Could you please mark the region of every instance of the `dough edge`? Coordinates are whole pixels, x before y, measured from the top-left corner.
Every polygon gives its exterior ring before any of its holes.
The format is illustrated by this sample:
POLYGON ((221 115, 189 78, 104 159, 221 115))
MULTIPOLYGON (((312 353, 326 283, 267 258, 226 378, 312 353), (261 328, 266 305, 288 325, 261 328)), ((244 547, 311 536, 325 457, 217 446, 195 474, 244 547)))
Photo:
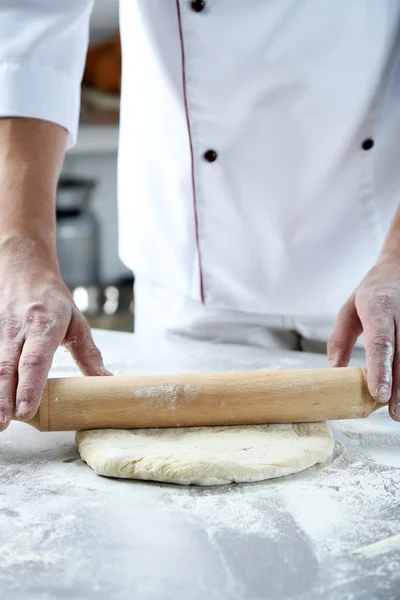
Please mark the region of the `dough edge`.
POLYGON ((210 486, 233 483, 250 483, 284 476, 297 473, 325 461, 332 454, 334 447, 334 437, 329 423, 324 422, 262 426, 244 426, 165 429, 125 430, 92 430, 77 432, 75 437, 81 458, 99 475, 108 477, 190 485, 210 486), (199 457, 185 457, 177 441, 177 455, 161 455, 140 451, 137 458, 132 450, 132 456, 122 450, 118 450, 118 436, 133 433, 148 439, 150 444, 163 435, 185 435, 186 431, 192 436, 197 433, 213 435, 223 430, 223 435, 232 435, 235 431, 258 430, 263 427, 288 428, 303 428, 306 433, 303 437, 312 441, 310 448, 300 448, 295 461, 289 452, 288 464, 268 464, 268 462, 252 464, 244 464, 230 460, 229 454, 222 453, 212 463, 199 457), (115 443, 111 442, 115 436, 115 443))

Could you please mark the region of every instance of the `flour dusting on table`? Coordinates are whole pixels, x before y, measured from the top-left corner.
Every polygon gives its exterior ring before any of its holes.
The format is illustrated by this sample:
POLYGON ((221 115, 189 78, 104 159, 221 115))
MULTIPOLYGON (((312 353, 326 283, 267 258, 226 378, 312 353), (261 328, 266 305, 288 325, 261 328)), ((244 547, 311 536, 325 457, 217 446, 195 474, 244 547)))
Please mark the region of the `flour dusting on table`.
MULTIPOLYGON (((341 422, 333 425, 337 441, 334 456, 325 464, 286 478, 251 484, 232 485, 206 489, 144 482, 113 480, 96 476, 78 457, 72 434, 41 434, 24 425, 14 423, 0 438, 0 587, 5 597, 15 599, 51 597, 114 598, 116 589, 122 592, 117 600, 128 598, 155 600, 184 597, 223 600, 259 599, 271 583, 283 588, 294 579, 296 590, 284 595, 277 587, 273 598, 296 600, 370 600, 375 599, 398 600, 400 587, 400 554, 396 536, 400 535, 400 467, 399 463, 400 427, 389 418, 384 408, 365 420, 341 422), (272 566, 281 564, 287 574, 287 581, 272 566), (305 571, 309 578, 299 594, 297 590, 305 571), (192 596, 186 594, 198 588, 200 593, 192 596), (259 588, 251 587, 258 578, 259 588)), ((131 339, 124 345, 119 337, 112 346, 102 334, 97 337, 109 368, 116 373, 141 372, 176 372, 215 370, 312 367, 325 366, 326 358, 287 352, 280 355, 252 348, 217 348, 186 341, 172 352, 149 343, 147 349, 131 339)), ((57 364, 62 375, 75 375, 76 371, 67 355, 61 352, 57 364)))

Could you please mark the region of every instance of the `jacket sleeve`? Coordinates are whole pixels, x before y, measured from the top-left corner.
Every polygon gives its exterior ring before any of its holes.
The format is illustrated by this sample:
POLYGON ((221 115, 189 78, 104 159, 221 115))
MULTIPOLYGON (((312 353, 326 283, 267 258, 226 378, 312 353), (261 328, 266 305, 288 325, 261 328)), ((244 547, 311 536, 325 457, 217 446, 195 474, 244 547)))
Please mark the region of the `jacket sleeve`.
POLYGON ((88 40, 89 20, 93 0, 0 0, 0 117, 16 116, 43 119, 59 124, 69 132, 69 146, 73 145, 76 140, 79 119, 80 97, 80 86, 84 65, 88 40))

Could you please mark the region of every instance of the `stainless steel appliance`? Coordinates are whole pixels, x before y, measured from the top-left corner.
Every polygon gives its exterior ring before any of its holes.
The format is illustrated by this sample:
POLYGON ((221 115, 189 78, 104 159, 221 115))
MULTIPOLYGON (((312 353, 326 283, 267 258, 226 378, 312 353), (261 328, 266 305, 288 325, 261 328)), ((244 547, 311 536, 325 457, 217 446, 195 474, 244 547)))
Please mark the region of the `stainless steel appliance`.
POLYGON ((98 328, 128 331, 133 331, 133 278, 108 282, 101 281, 100 273, 99 248, 100 238, 99 225, 90 210, 90 203, 96 184, 93 179, 62 176, 58 185, 56 203, 57 227, 57 253, 62 277, 70 289, 76 305, 87 317, 91 325, 98 328))
POLYGON ((87 287, 99 285, 99 226, 89 207, 92 194, 96 184, 92 179, 69 177, 62 177, 58 185, 56 203, 57 229, 57 252, 61 273, 66 284, 72 289, 82 286, 87 287))

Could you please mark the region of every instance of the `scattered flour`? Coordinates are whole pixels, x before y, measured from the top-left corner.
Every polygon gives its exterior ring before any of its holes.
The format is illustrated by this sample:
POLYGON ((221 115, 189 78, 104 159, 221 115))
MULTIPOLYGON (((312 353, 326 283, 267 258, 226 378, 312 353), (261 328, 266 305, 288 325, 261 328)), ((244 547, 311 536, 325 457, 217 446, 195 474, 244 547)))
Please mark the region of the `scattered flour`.
MULTIPOLYGON (((145 562, 157 548, 151 547, 146 538, 155 518, 157 526, 181 520, 183 532, 193 535, 189 525, 204 533, 230 565, 227 547, 221 540, 228 539, 238 548, 255 549, 255 560, 260 560, 259 552, 303 540, 315 558, 314 567, 321 579, 315 586, 326 584, 330 587, 315 588, 320 595, 301 597, 306 600, 322 597, 337 600, 380 598, 398 598, 398 574, 400 570, 400 555, 396 536, 400 535, 400 469, 397 463, 400 443, 400 426, 391 421, 384 408, 365 420, 334 423, 334 430, 337 442, 334 456, 327 463, 290 477, 253 484, 234 485, 211 489, 105 479, 97 476, 79 460, 71 434, 41 434, 16 423, 0 439, 0 587, 7 592, 36 578, 38 589, 47 573, 47 585, 56 583, 61 591, 88 590, 87 597, 98 597, 119 567, 127 570, 121 573, 121 581, 129 575, 127 565, 133 555, 130 551, 128 522, 137 509, 149 511, 143 522, 143 550, 145 562), (373 577, 379 578, 381 589, 396 582, 395 596, 384 590, 380 596, 353 595, 346 586, 370 586, 373 577), (102 555, 103 547, 110 551, 114 561, 109 568, 102 555), (373 549, 380 543, 378 555, 370 559, 367 548, 373 549)), ((132 351, 132 359, 126 359, 128 342, 109 345, 104 337, 105 360, 114 373, 154 372, 154 364, 160 365, 159 372, 192 372, 195 364, 205 372, 212 363, 213 370, 277 368, 294 368, 304 366, 324 366, 325 357, 306 365, 307 356, 288 352, 281 358, 261 350, 225 347, 224 352, 186 341, 173 353, 159 349, 160 359, 154 356, 154 345, 149 344, 148 352, 132 351)), ((58 363, 61 376, 75 375, 76 371, 63 352, 58 363)), ((187 551, 187 538, 183 538, 182 553, 187 551)), ((240 570, 240 565, 233 564, 231 571, 240 570)))
POLYGON ((245 484, 216 491, 184 490, 169 486, 163 494, 167 511, 171 504, 186 513, 188 517, 199 520, 211 535, 227 528, 242 535, 255 533, 261 536, 273 538, 281 536, 280 519, 282 511, 286 511, 312 542, 319 558, 326 556, 339 556, 350 552, 360 545, 374 542, 385 534, 392 535, 400 531, 400 523, 397 519, 398 493, 400 486, 400 470, 379 466, 372 460, 355 452, 347 452, 339 442, 329 465, 314 467, 303 473, 258 484, 245 484), (387 518, 393 512, 393 520, 387 518))
POLYGON ((352 554, 353 556, 360 557, 364 557, 373 558, 378 556, 382 554, 392 553, 395 551, 400 552, 400 534, 398 534, 379 541, 356 549, 352 554))
POLYGON ((134 393, 137 398, 143 399, 143 404, 148 406, 149 404, 168 408, 172 410, 176 409, 176 403, 179 397, 180 390, 180 386, 176 385, 159 385, 153 387, 147 386, 135 390, 134 393))
MULTIPOLYGON (((63 451, 44 453, 41 463, 26 459, 1 466, 3 489, 7 490, 6 496, 0 496, 0 584, 8 573, 16 574, 20 582, 26 581, 25 573, 59 572, 67 563, 72 569, 64 574, 66 581, 85 578, 92 565, 93 544, 107 548, 114 534, 107 523, 107 513, 112 510, 113 529, 124 532, 129 515, 139 507, 148 506, 148 527, 153 513, 160 523, 180 519, 184 531, 188 524, 207 535, 212 545, 224 557, 228 539, 247 548, 254 543, 256 548, 283 548, 305 538, 321 570, 329 570, 326 580, 330 581, 329 598, 340 600, 354 596, 334 595, 334 591, 370 576, 371 565, 368 553, 354 555, 355 551, 400 534, 399 503, 400 469, 382 466, 363 454, 363 444, 349 440, 353 444, 344 449, 341 440, 337 444, 335 454, 327 465, 315 467, 301 474, 260 483, 225 486, 209 489, 136 482, 121 482, 98 477, 76 458, 72 444, 68 444, 63 451), (82 535, 99 537, 85 542, 82 535), (14 517, 9 516, 10 509, 16 512, 14 517), (63 463, 71 458, 72 463, 63 463)), ((400 569, 400 554, 396 545, 388 553, 380 552, 384 559, 374 566, 374 574, 386 581, 390 572, 395 578, 400 569)), ((7 452, 14 450, 7 444, 7 452)))
POLYGON ((147 406, 151 405, 166 408, 171 410, 175 410, 178 399, 183 400, 183 399, 188 403, 196 399, 198 395, 196 389, 189 384, 178 384, 174 385, 143 386, 143 388, 135 389, 134 394, 138 399, 143 399, 143 405, 147 406))

